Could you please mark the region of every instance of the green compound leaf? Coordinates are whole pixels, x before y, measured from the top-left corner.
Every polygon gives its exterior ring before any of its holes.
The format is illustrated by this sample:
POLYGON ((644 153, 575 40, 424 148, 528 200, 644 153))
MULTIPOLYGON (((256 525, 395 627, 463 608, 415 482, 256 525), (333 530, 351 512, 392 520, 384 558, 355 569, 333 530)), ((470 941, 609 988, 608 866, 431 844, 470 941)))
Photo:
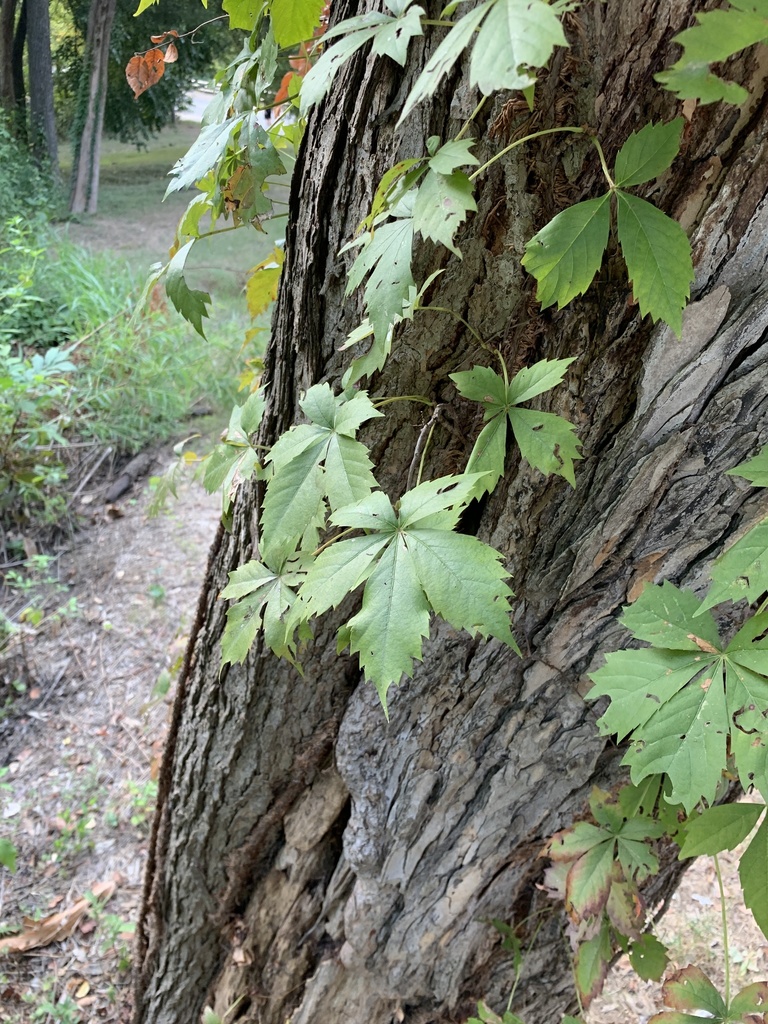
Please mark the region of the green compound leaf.
POLYGON ((570 423, 557 415, 516 408, 517 404, 536 396, 560 383, 571 360, 543 360, 519 372, 508 386, 501 376, 488 367, 479 367, 450 375, 461 395, 484 405, 486 424, 474 445, 467 467, 467 473, 485 473, 478 479, 473 496, 478 497, 494 488, 503 473, 506 450, 506 423, 508 419, 522 454, 533 467, 545 472, 559 474, 575 486, 573 461, 581 458, 578 452, 579 442, 570 423))
POLYGON ((629 952, 629 958, 633 969, 644 981, 660 981, 663 976, 669 961, 666 948, 653 934, 645 933, 636 941, 632 943, 629 952))
POLYGON ((267 486, 263 507, 261 549, 264 560, 275 566, 292 553, 307 531, 321 528, 325 521, 325 498, 333 509, 365 497, 377 486, 371 471, 371 464, 366 447, 353 439, 360 424, 371 418, 381 416, 363 391, 352 395, 334 396, 328 383, 311 387, 299 405, 312 422, 293 427, 278 439, 266 459, 275 471, 267 486))
POLYGON ((754 827, 765 809, 765 805, 740 803, 710 807, 686 823, 686 837, 680 851, 680 859, 704 855, 713 855, 725 850, 732 850, 747 837, 754 827))
POLYGON ((487 0, 461 18, 441 42, 415 82, 405 102, 398 124, 401 124, 415 106, 424 99, 432 95, 442 80, 449 72, 473 37, 475 30, 485 16, 494 0, 487 0))
POLYGON ((655 79, 682 99, 697 99, 704 104, 722 100, 739 105, 746 101, 748 94, 741 86, 723 79, 710 71, 709 64, 724 61, 749 46, 768 39, 768 8, 763 0, 735 0, 727 10, 717 10, 695 14, 698 24, 680 33, 674 40, 683 47, 683 55, 672 67, 656 75, 655 79))
POLYGON ((752 911, 754 918, 764 935, 768 936, 768 817, 761 825, 749 846, 742 856, 739 867, 739 875, 746 906, 752 911))
POLYGON ((747 479, 753 486, 764 487, 768 487, 768 447, 761 450, 756 456, 746 462, 727 471, 728 475, 731 475, 747 479))
POLYGON ((468 176, 462 171, 444 174, 430 170, 424 178, 418 190, 413 208, 413 228, 424 237, 443 244, 456 255, 461 257, 461 251, 453 243, 453 238, 456 231, 466 218, 467 213, 476 211, 477 207, 473 194, 473 186, 468 176))
POLYGON ((528 242, 521 265, 538 280, 537 297, 543 309, 557 302, 559 309, 588 289, 601 265, 610 230, 610 194, 577 204, 561 212, 528 242))
POLYGON ((542 0, 497 0, 486 17, 475 41, 470 68, 470 84, 478 86, 483 94, 488 95, 498 90, 526 89, 535 83, 535 76, 528 70, 544 66, 548 62, 554 47, 568 45, 561 24, 552 6, 542 0))
POLYGON ((349 58, 369 40, 373 40, 372 52, 377 55, 387 55, 403 67, 406 61, 408 44, 413 37, 423 34, 421 19, 425 12, 418 6, 405 10, 405 5, 397 5, 396 9, 402 8, 402 12, 394 18, 381 12, 371 12, 342 22, 326 33, 325 41, 343 35, 340 41, 327 49, 305 76, 299 96, 301 114, 304 115, 326 95, 338 70, 349 58))
POLYGON ((707 609, 727 600, 735 602, 745 598, 751 603, 768 589, 768 518, 751 529, 747 534, 734 544, 716 560, 712 568, 712 585, 701 609, 707 609))
POLYGON ((168 265, 166 279, 166 292, 175 308, 195 329, 205 339, 201 318, 210 316, 207 307, 211 302, 209 294, 200 290, 189 289, 184 276, 185 264, 194 243, 193 238, 181 248, 174 256, 168 265))
POLYGON ((639 131, 631 134, 616 156, 614 179, 617 186, 621 188, 638 185, 656 178, 668 168, 679 151, 684 119, 679 117, 668 123, 648 124, 639 131))
POLYGON ((222 639, 222 666, 228 663, 243 662, 259 631, 263 628, 268 646, 278 655, 293 660, 293 650, 288 642, 283 617, 295 600, 295 592, 289 584, 296 585, 300 580, 296 573, 277 574, 254 559, 230 573, 230 582, 221 594, 221 598, 238 600, 228 609, 226 626, 222 639))
POLYGON ((694 278, 690 244, 681 226, 651 204, 644 200, 617 190, 618 214, 618 235, 629 276, 642 315, 650 314, 654 322, 662 318, 680 336, 682 329, 682 311, 690 294, 690 284, 694 278))
POLYGON ((404 303, 408 300, 411 288, 415 288, 410 265, 413 240, 413 218, 403 217, 375 228, 363 245, 348 275, 346 294, 350 294, 369 274, 364 293, 368 317, 374 330, 375 340, 385 339, 390 327, 398 317, 402 318, 404 303))
POLYGON ((341 632, 342 645, 358 655, 367 679, 375 684, 385 710, 389 686, 412 674, 413 660, 421 660, 423 639, 429 635, 429 613, 439 614, 454 626, 484 636, 494 636, 516 649, 509 623, 511 590, 504 581, 508 575, 500 566, 501 555, 474 538, 452 531, 475 483, 475 478, 458 477, 426 482, 404 494, 397 514, 383 493, 376 491, 361 501, 335 512, 331 518, 336 525, 373 531, 366 537, 339 541, 321 554, 309 571, 300 595, 308 614, 316 614, 338 604, 348 592, 365 582, 362 607, 341 632))
POLYGON ((292 46, 300 42, 311 38, 313 30, 319 23, 325 0, 271 0, 269 7, 270 20, 274 35, 279 47, 284 48, 292 46))

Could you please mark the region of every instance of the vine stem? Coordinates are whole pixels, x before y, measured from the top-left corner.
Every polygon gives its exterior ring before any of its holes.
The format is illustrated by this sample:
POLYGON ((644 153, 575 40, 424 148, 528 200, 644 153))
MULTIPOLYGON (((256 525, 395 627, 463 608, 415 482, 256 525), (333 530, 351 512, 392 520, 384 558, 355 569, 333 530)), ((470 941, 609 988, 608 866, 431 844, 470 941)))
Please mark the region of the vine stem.
POLYGON ((459 141, 466 132, 477 115, 478 115, 486 101, 487 97, 483 95, 479 102, 465 122, 455 138, 455 141, 459 141))
POLYGON ((725 999, 726 1007, 730 1007, 730 955, 727 918, 726 900, 724 887, 721 870, 717 853, 713 857, 720 896, 724 955, 724 967, 725 999))
POLYGON ((357 529, 356 527, 351 527, 344 530, 338 534, 326 541, 312 552, 312 558, 316 557, 324 550, 343 537, 357 529))
POLYGON ((612 191, 616 189, 616 186, 612 178, 608 169, 606 159, 600 142, 597 137, 592 136, 591 140, 597 150, 602 170, 609 186, 612 191))
MULTIPOLYGON (((491 166, 495 162, 514 149, 537 138, 561 132, 565 132, 575 134, 586 134, 584 128, 575 126, 566 126, 541 130, 521 138, 517 140, 505 147, 473 172, 469 177, 470 181, 474 181, 480 174, 491 166)), ((602 162, 604 163, 604 158, 598 144, 599 151, 601 155, 602 162)))
POLYGON ((469 323, 454 310, 449 307, 430 305, 421 307, 422 311, 426 310, 446 313, 451 315, 463 325, 464 325, 483 349, 494 355, 498 355, 497 350, 490 346, 469 323))
POLYGON ((393 402, 402 401, 411 401, 420 403, 429 406, 436 404, 422 396, 412 395, 405 395, 403 396, 392 396, 384 399, 376 400, 372 403, 377 409, 393 402))

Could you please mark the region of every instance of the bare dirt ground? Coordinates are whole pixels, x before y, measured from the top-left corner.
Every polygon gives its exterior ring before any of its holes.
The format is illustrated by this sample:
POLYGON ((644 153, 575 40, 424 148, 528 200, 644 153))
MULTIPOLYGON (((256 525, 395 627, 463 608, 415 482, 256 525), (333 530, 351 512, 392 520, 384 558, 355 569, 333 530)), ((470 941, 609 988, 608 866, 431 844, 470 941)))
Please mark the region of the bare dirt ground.
POLYGON ((199 485, 189 482, 181 486, 179 499, 156 519, 147 519, 148 490, 124 497, 109 515, 101 509, 59 561, 59 577, 66 590, 53 596, 54 603, 76 598, 78 614, 43 632, 25 653, 29 687, 6 720, 0 736, 9 787, 0 797, 2 832, 18 846, 18 869, 14 875, 0 868, 0 922, 24 926, 24 933, 44 943, 40 947, 0 956, 0 1021, 13 1024, 128 1020, 130 952, 155 793, 154 779, 159 763, 172 693, 152 698, 158 680, 169 679, 183 653, 219 511, 218 498, 207 495, 199 485), (102 890, 103 898, 86 904, 80 921, 65 923, 62 941, 45 941, 67 911, 83 897, 102 890))

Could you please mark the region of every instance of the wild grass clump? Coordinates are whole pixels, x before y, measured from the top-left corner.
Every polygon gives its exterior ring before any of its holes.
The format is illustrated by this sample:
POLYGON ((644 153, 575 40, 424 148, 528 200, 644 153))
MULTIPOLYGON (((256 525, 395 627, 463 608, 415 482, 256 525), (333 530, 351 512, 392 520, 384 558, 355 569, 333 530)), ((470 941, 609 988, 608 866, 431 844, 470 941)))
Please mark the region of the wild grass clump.
POLYGON ((30 224, 15 215, 0 225, 0 522, 5 537, 57 522, 67 515, 71 462, 66 456, 73 443, 111 446, 115 451, 132 454, 149 445, 172 437, 196 402, 216 408, 230 400, 234 391, 238 347, 237 330, 221 329, 206 343, 161 302, 144 314, 135 316, 134 307, 143 283, 142 274, 110 254, 95 254, 61 237, 44 221, 30 224))

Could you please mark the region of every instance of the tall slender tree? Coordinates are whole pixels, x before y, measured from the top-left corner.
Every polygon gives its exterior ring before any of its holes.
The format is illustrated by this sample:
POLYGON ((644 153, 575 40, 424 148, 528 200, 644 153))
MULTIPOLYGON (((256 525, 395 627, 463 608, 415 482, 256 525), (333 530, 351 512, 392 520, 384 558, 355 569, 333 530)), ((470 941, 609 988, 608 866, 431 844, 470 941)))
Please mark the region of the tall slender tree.
POLYGON ((73 166, 70 193, 70 210, 74 213, 95 213, 97 209, 99 180, 101 142, 105 110, 110 38, 116 7, 116 0, 92 0, 89 14, 85 48, 84 67, 77 104, 74 140, 73 166))
POLYGON ((27 51, 29 71, 30 125, 30 141, 33 152, 39 160, 48 163, 54 174, 58 175, 58 141, 54 108, 53 73, 51 49, 50 14, 49 0, 24 0, 27 10, 26 16, 31 27, 27 40, 27 51))

